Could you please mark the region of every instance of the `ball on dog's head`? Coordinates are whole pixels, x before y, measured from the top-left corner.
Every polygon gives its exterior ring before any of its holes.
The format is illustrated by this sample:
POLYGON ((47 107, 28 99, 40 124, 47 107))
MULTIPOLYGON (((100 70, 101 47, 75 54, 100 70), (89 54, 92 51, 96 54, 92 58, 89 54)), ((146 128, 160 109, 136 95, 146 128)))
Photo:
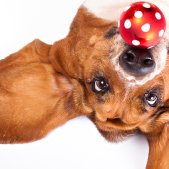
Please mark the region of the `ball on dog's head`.
POLYGON ((123 12, 120 19, 119 26, 119 30, 121 35, 125 42, 131 46, 137 47, 140 48, 150 48, 158 44, 163 36, 166 29, 166 22, 165 17, 161 10, 158 7, 151 3, 145 2, 136 2, 126 7, 123 12))

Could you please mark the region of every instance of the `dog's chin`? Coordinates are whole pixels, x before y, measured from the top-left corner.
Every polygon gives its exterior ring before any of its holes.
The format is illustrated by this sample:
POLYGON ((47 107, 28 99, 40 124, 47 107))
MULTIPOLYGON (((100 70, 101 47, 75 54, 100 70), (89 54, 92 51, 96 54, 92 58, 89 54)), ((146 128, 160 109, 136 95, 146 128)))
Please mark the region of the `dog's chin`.
POLYGON ((124 131, 116 129, 113 129, 110 131, 103 130, 98 128, 98 130, 105 139, 110 142, 120 142, 124 140, 128 137, 134 135, 136 132, 136 130, 124 131))

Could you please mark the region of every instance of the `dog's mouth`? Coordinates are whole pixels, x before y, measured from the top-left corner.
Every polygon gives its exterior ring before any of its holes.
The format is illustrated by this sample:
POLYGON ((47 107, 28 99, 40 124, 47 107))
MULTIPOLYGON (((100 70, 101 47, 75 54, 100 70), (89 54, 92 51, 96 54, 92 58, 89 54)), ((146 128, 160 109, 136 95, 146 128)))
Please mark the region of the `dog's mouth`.
POLYGON ((122 121, 120 118, 110 119, 109 118, 104 122, 101 121, 96 118, 95 121, 96 125, 103 130, 111 131, 113 129, 121 130, 123 131, 127 131, 132 130, 137 128, 138 124, 139 123, 134 123, 128 124, 122 121))
POLYGON ((125 138, 135 134, 137 130, 136 124, 133 124, 129 125, 125 124, 122 120, 117 118, 118 119, 107 119, 107 121, 106 122, 102 122, 98 120, 95 121, 96 126, 103 137, 107 139, 106 140, 113 142, 118 142, 124 140, 125 138))
POLYGON ((138 125, 140 124, 136 123, 128 124, 124 122, 119 118, 110 119, 109 117, 105 122, 99 120, 97 117, 93 116, 89 118, 95 123, 95 124, 97 128, 103 137, 105 137, 108 141, 115 142, 123 140, 125 138, 134 134, 138 131, 138 125))

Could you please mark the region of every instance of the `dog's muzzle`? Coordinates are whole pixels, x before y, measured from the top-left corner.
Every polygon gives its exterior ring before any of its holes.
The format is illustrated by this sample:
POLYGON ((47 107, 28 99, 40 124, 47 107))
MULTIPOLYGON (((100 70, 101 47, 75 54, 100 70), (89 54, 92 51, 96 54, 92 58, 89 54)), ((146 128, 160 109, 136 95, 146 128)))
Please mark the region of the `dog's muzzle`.
POLYGON ((151 73, 155 68, 155 62, 152 55, 148 49, 140 49, 134 48, 130 48, 122 54, 119 59, 120 66, 124 69, 123 70, 137 77, 140 76, 145 76, 147 74, 151 73))

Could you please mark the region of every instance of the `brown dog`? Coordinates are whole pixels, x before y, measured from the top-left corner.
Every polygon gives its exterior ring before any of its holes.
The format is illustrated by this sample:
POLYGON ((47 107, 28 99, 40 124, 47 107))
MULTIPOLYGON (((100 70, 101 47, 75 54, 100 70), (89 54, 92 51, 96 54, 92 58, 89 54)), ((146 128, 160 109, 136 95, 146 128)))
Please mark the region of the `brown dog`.
MULTIPOLYGON (((118 32, 116 25, 118 23, 99 18, 90 13, 86 8, 82 7, 79 11, 71 27, 69 35, 64 39, 54 44, 51 49, 50 54, 50 59, 56 71, 67 77, 75 79, 80 82, 78 86, 83 88, 85 95, 86 104, 91 110, 90 117, 104 136, 111 141, 116 140, 118 136, 121 140, 121 137, 134 132, 139 129, 142 131, 146 132, 144 127, 148 119, 159 112, 163 111, 165 106, 167 105, 168 91, 163 87, 168 85, 168 77, 165 75, 168 70, 167 65, 165 69, 167 55, 168 41, 166 35, 163 39, 160 44, 153 48, 148 50, 144 49, 138 49, 132 48, 125 44, 118 32), (123 59, 124 56, 131 57, 130 53, 134 53, 132 57, 141 57, 143 61, 150 60, 155 66, 154 70, 148 71, 143 75, 139 75, 142 73, 134 70, 126 70, 121 62, 126 62, 123 59)), ((145 65, 141 65, 144 69, 145 65)))
MULTIPOLYGON (((84 6, 80 9, 71 27, 71 30, 67 38, 55 43, 51 49, 50 58, 51 62, 54 66, 57 72, 80 81, 79 85, 83 87, 85 95, 84 97, 88 106, 92 111, 90 117, 104 137, 110 141, 116 141, 139 130, 147 135, 150 145, 150 153, 148 165, 148 169, 160 168, 164 168, 158 165, 160 160, 165 166, 167 151, 162 153, 157 144, 164 145, 160 143, 166 140, 167 135, 162 134, 161 139, 159 139, 164 127, 168 121, 168 102, 169 94, 168 85, 169 81, 168 72, 168 41, 167 32, 159 45, 147 50, 140 50, 130 47, 124 43, 118 32, 117 26, 117 22, 113 22, 103 18, 98 13, 98 17, 90 12, 93 10, 86 8, 92 6, 92 3, 87 1, 84 6), (141 71, 128 69, 123 65, 127 62, 135 62, 131 59, 136 57, 141 59, 141 64, 143 71, 146 66, 150 68, 143 75, 141 71), (151 62, 150 66, 142 64, 142 62, 146 63, 147 60, 151 62), (157 156, 161 156, 161 160, 159 157, 158 164, 152 162, 158 159, 157 156), (154 66, 154 69, 150 69, 154 66)), ((168 1, 153 1, 163 8, 164 4, 168 5, 168 1)), ((98 10, 96 3, 93 3, 96 10, 101 11, 106 18, 107 14, 102 10, 98 10)), ((117 2, 109 0, 115 5, 117 2)))
MULTIPOLYGON (((147 134, 150 141, 150 160, 148 166, 152 168, 152 159, 156 159, 157 155, 153 156, 154 153, 151 147, 157 144, 151 141, 152 133, 158 133, 154 136, 158 137, 163 128, 163 125, 168 121, 167 112, 169 93, 167 88, 169 81, 167 74, 168 70, 167 52, 168 42, 166 35, 156 47, 148 50, 137 50, 126 45, 120 36, 118 32, 116 19, 108 20, 98 15, 98 17, 90 12, 90 4, 87 0, 84 5, 79 10, 71 27, 69 35, 64 39, 51 46, 43 43, 37 40, 28 45, 23 49, 0 62, 0 83, 1 89, 0 96, 1 100, 0 125, 0 139, 1 143, 9 143, 34 141, 43 137, 52 129, 72 118, 85 113, 95 124, 104 137, 110 141, 117 141, 125 136, 132 134, 139 130, 147 134), (134 56, 138 57, 142 57, 144 61, 152 61, 149 70, 144 73, 132 70, 126 70, 124 66, 124 55, 129 59, 134 56)), ((144 71, 144 64, 142 69, 144 71)))

